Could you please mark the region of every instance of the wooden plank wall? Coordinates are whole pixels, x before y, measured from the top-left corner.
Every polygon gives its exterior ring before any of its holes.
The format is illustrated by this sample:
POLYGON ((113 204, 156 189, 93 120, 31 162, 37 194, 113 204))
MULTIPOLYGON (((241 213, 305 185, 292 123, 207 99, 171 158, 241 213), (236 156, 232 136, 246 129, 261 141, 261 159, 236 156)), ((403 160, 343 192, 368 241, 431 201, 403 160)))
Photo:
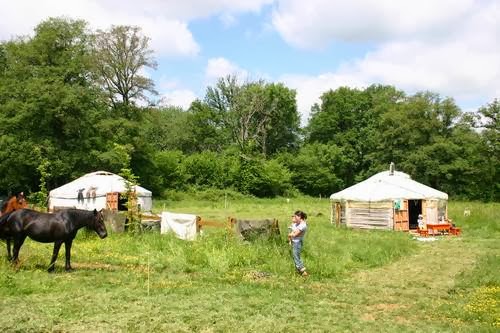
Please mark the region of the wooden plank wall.
POLYGON ((334 222, 337 227, 341 224, 345 224, 346 222, 346 204, 342 202, 333 202, 332 200, 331 204, 330 221, 333 225, 334 222))
POLYGON ((435 224, 439 222, 438 219, 438 201, 436 200, 427 200, 426 203, 426 207, 424 217, 426 223, 435 224))
POLYGON ((384 202, 346 202, 346 211, 345 218, 347 226, 356 228, 377 229, 392 229, 393 211, 393 205, 392 201, 388 201, 384 202))

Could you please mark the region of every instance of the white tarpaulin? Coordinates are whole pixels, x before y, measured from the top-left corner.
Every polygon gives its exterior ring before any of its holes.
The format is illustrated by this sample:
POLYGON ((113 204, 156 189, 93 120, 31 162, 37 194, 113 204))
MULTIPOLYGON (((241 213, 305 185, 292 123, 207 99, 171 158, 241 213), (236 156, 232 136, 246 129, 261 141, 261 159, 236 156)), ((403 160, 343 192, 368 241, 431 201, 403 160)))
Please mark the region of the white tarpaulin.
POLYGON ((166 212, 162 212, 161 217, 161 228, 160 230, 161 234, 171 232, 175 233, 178 238, 186 240, 195 240, 196 238, 197 228, 196 224, 197 216, 190 214, 182 214, 166 212))

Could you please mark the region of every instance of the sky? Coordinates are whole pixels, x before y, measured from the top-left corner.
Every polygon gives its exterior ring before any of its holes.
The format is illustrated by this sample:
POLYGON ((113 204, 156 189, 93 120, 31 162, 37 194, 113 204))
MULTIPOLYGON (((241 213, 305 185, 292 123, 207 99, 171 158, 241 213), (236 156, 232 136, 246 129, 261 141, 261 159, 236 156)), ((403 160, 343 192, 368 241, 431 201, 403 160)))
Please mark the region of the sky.
POLYGON ((187 108, 195 98, 204 98, 207 86, 213 86, 218 78, 231 74, 237 76, 241 83, 263 79, 267 82, 282 83, 297 92, 297 106, 304 124, 309 120, 311 107, 325 91, 343 86, 362 89, 372 84, 392 85, 408 94, 413 94, 419 91, 432 91, 443 97, 452 97, 463 111, 474 111, 500 97, 500 0, 352 0, 348 1, 326 0, 154 0, 133 1, 129 0, 0 0, 0 40, 9 40, 17 36, 33 36, 33 28, 47 18, 61 16, 88 21, 90 29, 107 29, 114 25, 133 25, 141 27, 145 36, 151 38, 150 45, 158 65, 157 70, 146 70, 145 74, 153 79, 164 103, 187 108))

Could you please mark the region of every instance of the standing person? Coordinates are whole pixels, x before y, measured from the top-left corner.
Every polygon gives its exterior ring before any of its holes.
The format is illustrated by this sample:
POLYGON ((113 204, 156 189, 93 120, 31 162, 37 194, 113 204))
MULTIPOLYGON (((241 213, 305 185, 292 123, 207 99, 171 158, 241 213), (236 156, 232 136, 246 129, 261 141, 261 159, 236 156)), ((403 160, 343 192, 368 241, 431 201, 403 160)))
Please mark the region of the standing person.
POLYGON ((291 230, 288 236, 288 240, 292 247, 292 252, 294 263, 298 273, 304 276, 308 275, 305 268, 301 258, 301 254, 303 243, 304 236, 307 229, 307 225, 306 221, 307 217, 307 214, 300 210, 296 211, 292 217, 292 221, 291 230))

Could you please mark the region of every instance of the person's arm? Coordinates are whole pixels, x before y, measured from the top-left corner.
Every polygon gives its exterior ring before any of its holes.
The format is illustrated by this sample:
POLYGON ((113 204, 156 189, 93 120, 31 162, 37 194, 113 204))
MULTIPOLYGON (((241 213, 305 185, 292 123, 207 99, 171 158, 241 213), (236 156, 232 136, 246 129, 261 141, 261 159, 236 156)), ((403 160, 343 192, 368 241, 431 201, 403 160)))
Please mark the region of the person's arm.
POLYGON ((302 231, 303 230, 297 229, 289 233, 289 238, 297 237, 301 235, 302 231))

